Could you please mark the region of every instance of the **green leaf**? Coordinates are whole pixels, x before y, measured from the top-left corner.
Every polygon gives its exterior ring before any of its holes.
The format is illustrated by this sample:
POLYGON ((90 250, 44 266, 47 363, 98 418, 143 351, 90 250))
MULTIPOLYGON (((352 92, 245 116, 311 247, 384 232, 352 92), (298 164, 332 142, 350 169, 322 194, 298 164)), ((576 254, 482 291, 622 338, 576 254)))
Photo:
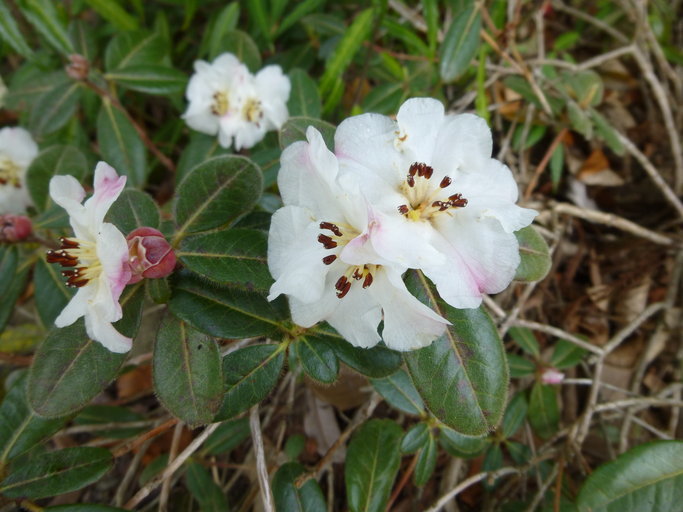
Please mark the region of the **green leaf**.
POLYGON ((336 381, 339 371, 339 362, 333 349, 326 338, 305 335, 300 337, 295 344, 298 356, 302 366, 307 375, 313 379, 325 383, 330 384, 336 381))
POLYGON ((272 481, 272 488, 276 510, 284 512, 305 512, 322 511, 327 510, 327 505, 321 489, 318 483, 315 479, 308 479, 300 488, 296 484, 296 480, 307 471, 302 465, 296 462, 289 462, 282 465, 275 474, 272 481))
POLYGON ((249 18, 254 21, 254 24, 261 34, 265 38, 267 43, 270 44, 272 40, 272 26, 265 0, 252 0, 246 4, 249 12, 249 18))
POLYGON ((105 218, 106 221, 112 223, 125 235, 140 227, 150 227, 158 230, 160 222, 160 215, 156 204, 152 198, 147 194, 141 191, 133 189, 125 189, 110 208, 105 218))
POLYGON ((578 105, 573 100, 568 100, 567 105, 567 111, 571 127, 575 131, 583 135, 588 140, 592 139, 593 133, 593 124, 587 113, 578 105))
POLYGON ((170 287, 168 278, 158 278, 154 279, 145 279, 148 296, 157 304, 167 304, 171 298, 172 292, 170 287))
POLYGON ((473 458, 479 456, 488 445, 489 441, 487 437, 475 437, 465 436, 455 431, 444 426, 440 426, 440 435, 439 440, 442 446, 450 455, 467 459, 473 458))
POLYGON ((133 125, 119 109, 114 107, 110 101, 104 99, 97 118, 97 139, 102 159, 115 168, 119 174, 128 176, 128 185, 138 188, 144 185, 148 172, 144 145, 133 125))
POLYGON ((423 10, 423 14, 427 25, 427 35, 430 52, 433 56, 437 44, 438 32, 440 25, 439 13, 437 0, 422 0, 421 2, 423 10))
POLYGON ((278 27, 276 35, 280 35, 308 14, 316 11, 319 7, 325 3, 325 0, 302 0, 304 1, 297 2, 291 11, 284 18, 278 27))
POLYGON ((80 503, 82 504, 74 504, 51 506, 44 509, 47 512, 126 512, 125 509, 98 504, 80 503))
POLYGON ((29 129, 34 136, 41 137, 51 133, 61 128, 74 117, 77 108, 82 94, 82 87, 80 83, 71 81, 55 86, 40 96, 34 105, 32 105, 29 118, 29 129))
POLYGON ((558 369, 563 369, 572 367, 578 364, 587 352, 586 350, 568 341, 560 339, 556 344, 550 362, 552 366, 558 369))
POLYGON ((122 318, 118 321, 112 324, 120 333, 131 338, 135 337, 138 331, 141 322, 143 305, 145 296, 144 289, 144 280, 135 284, 127 286, 124 290, 119 300, 120 305, 122 306, 123 314, 122 318))
POLYGON ((515 435, 515 434, 525 421, 527 415, 528 405, 524 393, 518 391, 510 401, 505 412, 502 424, 502 428, 503 436, 507 439, 515 435))
MULTIPOLYGON (((345 32, 326 64, 324 73, 320 81, 320 92, 322 97, 330 96, 334 89, 337 82, 344 74, 351 62, 354 56, 358 55, 364 41, 368 39, 372 27, 374 16, 374 8, 369 8, 360 12, 345 32)), ((329 108, 334 108, 334 103, 329 108)))
POLYGON ((595 71, 589 70, 575 72, 563 72, 561 78, 560 83, 577 102, 581 108, 592 107, 599 105, 603 100, 604 86, 601 77, 595 71))
POLYGON ((84 408, 74 419, 74 425, 98 425, 121 424, 121 427, 114 427, 104 430, 97 430, 97 436, 115 439, 124 439, 135 436, 145 430, 145 427, 126 427, 125 423, 137 422, 144 421, 146 417, 141 414, 136 413, 125 407, 120 406, 100 405, 91 405, 84 408))
POLYGON ((307 141, 306 134, 307 128, 311 126, 320 132, 328 148, 334 149, 334 136, 336 129, 333 125, 323 120, 305 117, 290 117, 280 130, 279 135, 279 145, 283 149, 297 141, 307 141))
POLYGON ((105 67, 108 72, 118 69, 130 66, 143 65, 158 65, 166 56, 167 50, 163 39, 158 33, 142 32, 124 32, 114 37, 107 46, 105 53, 105 67))
POLYGON ((227 498, 220 487, 214 481, 209 470, 197 462, 192 462, 188 464, 185 476, 186 485, 192 496, 198 503, 200 512, 216 512, 229 510, 227 498))
POLYGON ((403 453, 413 453, 425 446, 428 442, 429 434, 429 426, 424 421, 416 424, 408 430, 401 441, 400 450, 403 453))
POLYGON ((496 328, 489 316, 481 307, 477 309, 456 309, 449 306, 438 297, 433 287, 419 271, 408 273, 408 287, 424 302, 453 324, 447 328, 446 334, 425 348, 403 354, 413 381, 421 396, 432 413, 446 425, 463 434, 475 436, 483 435, 495 427, 503 416, 509 379, 504 349, 496 328))
POLYGON ((347 365, 363 375, 373 378, 381 378, 392 374, 400 368, 402 362, 400 353, 381 345, 368 349, 359 347, 355 347, 341 337, 337 335, 337 338, 331 344, 339 359, 347 365))
POLYGON ((19 4, 25 17, 48 42, 54 48, 65 57, 75 52, 65 27, 61 22, 58 14, 55 8, 55 3, 49 0, 22 0, 19 4))
POLYGON ((56 145, 43 150, 38 155, 31 163, 26 173, 26 184, 36 209, 41 212, 47 210, 53 203, 49 196, 49 180, 56 175, 71 175, 80 181, 88 173, 88 163, 84 154, 77 147, 64 145, 56 145))
POLYGON ((536 369, 536 364, 523 357, 516 354, 506 354, 508 361, 510 372, 511 377, 516 378, 520 378, 534 373, 536 369))
POLYGON ((223 338, 240 338, 276 335, 280 328, 280 324, 288 315, 285 304, 281 301, 268 302, 264 296, 256 292, 209 282, 188 272, 177 272, 173 284, 173 293, 169 306, 175 315, 202 331, 213 336, 223 338))
POLYGON ((266 263, 267 243, 267 235, 263 231, 255 230, 234 228, 229 230, 224 230, 200 234, 185 238, 176 254, 189 269, 214 281, 227 284, 236 283, 244 286, 248 289, 268 290, 273 281, 266 263))
POLYGON ((171 315, 167 315, 158 331, 153 354, 153 377, 156 394, 162 404, 174 415, 193 428, 210 422, 221 404, 222 396, 222 378, 220 354, 216 342, 211 338, 197 331, 171 315))
POLYGON ((93 62, 97 56, 98 48, 97 30, 96 26, 84 20, 78 19, 70 21, 68 29, 69 36, 73 43, 74 47, 75 53, 81 55, 89 62, 93 62))
POLYGON ((248 418, 246 417, 223 422, 207 439, 203 444, 201 452, 207 455, 215 455, 226 454, 236 448, 245 440, 250 437, 250 430, 248 418))
POLYGON ((428 432, 427 441, 421 449, 419 453, 413 476, 414 485, 420 486, 425 485, 429 480, 433 473, 436 466, 436 462, 438 453, 438 446, 436 440, 430 431, 428 432))
POLYGON ((235 351, 223 357, 223 373, 225 380, 225 391, 223 404, 214 421, 220 421, 231 418, 263 400, 273 389, 279 379, 285 359, 285 353, 281 345, 269 344, 249 346, 235 351))
POLYGON ((394 114, 398 109, 404 96, 404 86, 401 82, 395 83, 392 82, 379 85, 375 87, 363 98, 362 107, 365 112, 379 113, 389 115, 394 114))
POLYGON ((65 424, 68 418, 46 419, 35 414, 29 407, 26 397, 26 378, 25 374, 15 381, 0 406, 0 416, 2 420, 0 424, 0 467, 6 461, 24 453, 39 443, 48 438, 65 424))
POLYGON ((23 498, 38 499, 62 494, 80 489, 100 479, 113 466, 113 459, 111 454, 108 450, 98 447, 74 447, 43 454, 12 464, 9 476, 0 483, 0 494, 10 498, 23 498))
POLYGON ((33 410, 42 416, 49 418, 63 416, 77 411, 103 390, 116 375, 127 355, 112 353, 99 343, 89 339, 85 331, 83 319, 72 325, 61 329, 54 329, 39 347, 29 372, 28 399, 33 410))
POLYGON ((468 68, 472 59, 476 55, 480 42, 481 14, 478 8, 472 5, 455 16, 444 38, 440 51, 440 76, 446 82, 452 82, 458 79, 468 68))
POLYGON ((113 26, 120 30, 127 31, 136 30, 138 27, 138 23, 137 18, 128 13, 116 0, 86 0, 87 3, 103 18, 111 22, 113 26))
POLYGON ((550 167, 551 179, 554 194, 558 189, 562 177, 562 173, 564 166, 564 144, 559 144, 555 149, 552 154, 549 166, 550 167))
POLYGON ((541 438, 546 439, 550 437, 557 431, 559 422, 559 408, 557 398, 557 388, 537 382, 532 387, 530 394, 528 412, 528 420, 534 430, 541 438))
POLYGON ((315 81, 304 71, 300 69, 294 69, 288 74, 291 82, 291 90, 288 102, 288 108, 290 116, 299 116, 317 119, 321 116, 322 106, 321 99, 315 81))
POLYGON ((625 152, 624 146, 620 139, 616 130, 605 118, 594 109, 590 109, 589 112, 591 118, 595 124, 597 134, 608 146, 613 152, 620 156, 623 156, 625 152))
POLYGON ((537 340, 534 334, 530 329, 521 327, 511 327, 508 332, 510 336, 517 344, 520 347, 526 352, 537 358, 540 357, 540 348, 537 340))
POLYGON ((53 325, 54 321, 62 310, 75 294, 75 289, 66 287, 65 280, 60 273, 62 269, 58 265, 50 264, 43 258, 39 258, 34 268, 34 282, 36 307, 38 311, 42 325, 50 329, 53 325))
POLYGON ((247 33, 240 30, 232 30, 224 33, 221 38, 218 45, 210 49, 210 59, 213 60, 223 53, 228 52, 234 54, 253 73, 259 71, 262 65, 260 52, 257 45, 247 33))
POLYGON ((30 268, 29 264, 20 264, 19 251, 14 247, 4 247, 0 244, 0 297, 3 297, 0 301, 0 331, 3 330, 14 309, 14 305, 23 291, 25 286, 30 268))
POLYGON ((24 57, 29 59, 33 56, 33 52, 27 43, 11 13, 4 2, 0 2, 0 37, 18 53, 24 57))
POLYGON ((143 64, 139 64, 117 69, 106 74, 105 78, 129 89, 149 94, 166 95, 181 93, 185 90, 187 83, 187 75, 173 68, 163 65, 143 64))
POLYGON ((178 162, 175 178, 177 183, 181 183, 182 181, 193 168, 214 156, 218 156, 230 153, 230 150, 223 148, 219 145, 217 137, 213 136, 209 136, 198 132, 192 132, 190 136, 190 141, 185 147, 178 162))
POLYGON ((418 392, 407 373, 403 369, 399 369, 398 371, 386 377, 378 379, 369 379, 376 391, 393 407, 409 414, 419 416, 423 415, 425 411, 423 402, 418 392))
POLYGON ((519 281, 528 282, 541 280, 547 275, 551 267, 551 262, 548 245, 540 234, 531 225, 515 232, 519 245, 520 256, 521 260, 516 272, 514 279, 519 281))
POLYGON ((226 155, 212 158, 194 168, 178 187, 174 204, 176 222, 181 226, 175 236, 180 239, 188 233, 194 233, 228 225, 244 214, 251 210, 261 195, 263 178, 260 169, 250 160, 242 156, 226 155))
POLYGON ((222 48, 222 40, 225 33, 236 29, 240 12, 239 2, 235 1, 230 3, 222 9, 211 26, 210 34, 206 34, 201 46, 203 50, 208 45, 209 55, 214 56, 220 55, 224 50, 222 48))
POLYGON ((673 512, 680 511, 683 498, 683 441, 655 441, 634 447, 614 460, 599 467, 588 477, 580 491, 577 500, 577 507, 580 512, 638 512, 642 511, 673 512))
POLYGON ((364 424, 354 435, 349 445, 346 458, 345 475, 346 491, 350 512, 384 512, 400 463, 399 445, 401 441, 402 433, 401 427, 391 420, 372 419, 364 424))

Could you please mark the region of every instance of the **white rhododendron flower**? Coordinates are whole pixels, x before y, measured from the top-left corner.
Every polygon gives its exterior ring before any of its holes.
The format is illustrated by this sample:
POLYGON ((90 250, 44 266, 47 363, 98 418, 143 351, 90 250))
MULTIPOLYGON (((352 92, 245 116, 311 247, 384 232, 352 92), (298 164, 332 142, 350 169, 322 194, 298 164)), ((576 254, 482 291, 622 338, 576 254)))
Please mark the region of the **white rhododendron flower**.
POLYGON ((38 153, 38 147, 29 133, 24 129, 19 127, 11 128, 0 128, 0 214, 21 214, 25 212, 27 207, 32 204, 25 182, 26 170, 38 153))
POLYGON ((268 265, 276 281, 270 289, 269 301, 282 294, 288 295, 293 321, 299 325, 309 327, 325 319, 346 339, 355 346, 372 347, 381 340, 377 330, 380 320, 384 321, 382 337, 388 347, 398 350, 409 350, 426 346, 443 333, 448 322, 410 294, 401 278, 404 268, 377 255, 368 242, 368 232, 382 228, 359 191, 345 191, 338 181, 338 163, 335 155, 328 150, 319 132, 310 126, 306 133, 308 142, 295 142, 282 153, 278 184, 285 206, 273 214, 268 243, 268 265))
POLYGON ((67 211, 75 236, 71 238, 61 238, 61 249, 48 252, 47 260, 51 263, 59 263, 66 268, 62 273, 67 278, 67 286, 78 288, 77 292, 54 322, 57 327, 69 326, 84 315, 87 334, 112 352, 122 353, 130 350, 132 343, 131 339, 119 333, 111 324, 122 318, 122 310, 118 300, 131 275, 128 261, 129 255, 128 244, 123 234, 112 224, 104 222, 104 217, 125 186, 126 176, 119 177, 114 169, 104 162, 99 162, 95 170, 94 183, 94 194, 84 204, 85 190, 73 176, 56 176, 51 179, 49 186, 51 198, 67 211))
POLYGON ((445 115, 443 105, 435 99, 419 98, 406 101, 399 110, 396 120, 378 114, 365 114, 347 119, 338 127, 335 137, 335 149, 341 172, 353 177, 376 212, 377 224, 369 233, 372 247, 382 257, 406 267, 420 269, 434 282, 441 297, 452 306, 459 308, 474 308, 480 305, 483 293, 498 293, 509 285, 520 262, 518 242, 513 232, 530 224, 538 212, 517 206, 518 190, 509 168, 492 157, 492 133, 483 119, 471 114, 445 115))
POLYGON ((246 66, 230 53, 223 53, 211 63, 199 60, 194 63, 195 73, 190 80, 186 93, 189 106, 183 117, 191 128, 210 135, 218 135, 219 142, 222 147, 227 148, 234 144, 236 150, 251 147, 263 139, 267 131, 280 129, 288 117, 287 103, 291 87, 290 81, 278 65, 269 65, 260 70, 255 76, 250 73, 246 66))

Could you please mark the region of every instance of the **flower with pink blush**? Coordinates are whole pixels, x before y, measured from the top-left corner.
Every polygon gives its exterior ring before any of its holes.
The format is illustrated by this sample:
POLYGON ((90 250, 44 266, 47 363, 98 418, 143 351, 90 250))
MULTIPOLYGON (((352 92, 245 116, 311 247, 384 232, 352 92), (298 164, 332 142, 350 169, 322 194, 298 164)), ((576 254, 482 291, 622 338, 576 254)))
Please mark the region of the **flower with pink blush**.
POLYGON ((381 257, 408 268, 420 269, 434 282, 441 297, 452 306, 459 308, 474 308, 480 305, 483 293, 498 293, 509 285, 520 262, 519 247, 514 232, 530 224, 538 212, 517 206, 518 189, 510 171, 505 165, 491 157, 492 143, 491 131, 483 119, 472 114, 446 115, 440 102, 429 97, 407 100, 401 107, 395 120, 382 115, 365 114, 349 118, 341 123, 335 134, 335 149, 343 179, 355 182, 374 209, 379 228, 370 235, 371 246, 381 257))
POLYGON ((26 172, 31 163, 38 153, 38 147, 27 130, 19 127, 0 129, 0 214, 24 214, 28 205, 32 204, 25 181, 26 172))
POLYGON ((561 384, 565 377, 565 374, 552 367, 549 367, 544 369, 541 375, 541 382, 544 384, 561 384))
POLYGON ((344 188, 337 180, 338 164, 335 155, 328 150, 319 132, 309 126, 306 141, 295 142, 282 152, 278 183, 284 204, 272 217, 268 243, 268 264, 275 281, 270 290, 269 301, 282 294, 288 295, 293 322, 308 328, 321 321, 326 321, 354 346, 371 347, 383 339, 388 347, 404 351, 426 346, 444 333, 448 322, 410 294, 400 277, 406 268, 381 258, 368 242, 371 232, 382 229, 372 209, 357 190, 344 188), (383 319, 384 325, 381 338, 378 332, 378 326, 383 319))
POLYGON ((195 130, 211 135, 218 135, 220 146, 227 148, 234 144, 236 150, 243 148, 250 148, 263 139, 267 131, 280 129, 288 117, 287 103, 291 87, 290 80, 277 65, 266 66, 254 76, 233 54, 223 53, 211 63, 201 60, 194 62, 195 73, 190 79, 186 93, 189 105, 183 117, 188 125, 195 130))
POLYGON ((128 244, 123 234, 112 224, 103 221, 106 213, 125 187, 126 177, 117 175, 116 171, 103 161, 96 165, 94 180, 94 193, 84 204, 85 190, 73 176, 55 176, 50 180, 49 189, 52 200, 67 211, 75 236, 61 239, 61 249, 48 251, 47 262, 60 263, 65 269, 61 274, 67 278, 67 286, 77 288, 77 292, 54 322, 60 328, 70 325, 81 317, 85 317, 85 324, 88 335, 112 352, 123 353, 129 351, 132 345, 132 340, 118 332, 111 324, 122 318, 122 310, 118 300, 131 275, 128 259, 129 255, 128 244))

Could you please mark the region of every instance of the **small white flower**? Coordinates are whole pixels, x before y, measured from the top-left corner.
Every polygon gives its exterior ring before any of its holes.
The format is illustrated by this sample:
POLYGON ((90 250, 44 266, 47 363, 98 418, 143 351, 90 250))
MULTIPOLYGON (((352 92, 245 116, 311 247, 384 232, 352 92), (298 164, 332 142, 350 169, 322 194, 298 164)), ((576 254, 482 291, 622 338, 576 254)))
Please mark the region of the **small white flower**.
POLYGON ((195 73, 190 80, 186 93, 189 106, 183 117, 191 128, 210 135, 218 135, 220 146, 227 148, 234 144, 236 150, 251 147, 263 139, 267 131, 280 129, 288 117, 287 104, 291 86, 289 78, 283 74, 281 68, 276 65, 269 65, 259 71, 255 76, 232 54, 224 53, 216 58, 211 64, 200 59, 194 63, 195 73))
POLYGON ((32 204, 25 182, 26 170, 38 153, 38 147, 27 130, 19 127, 7 128, 0 129, 0 214, 24 214, 28 205, 32 204))
POLYGON ((269 301, 282 294, 288 295, 293 321, 299 325, 309 327, 325 319, 346 339, 355 346, 372 347, 381 340, 377 330, 380 321, 384 320, 382 337, 389 348, 406 351, 426 346, 443 333, 448 322, 419 301, 408 292, 401 278, 404 268, 385 260, 375 253, 367 242, 370 229, 381 229, 364 199, 357 191, 345 191, 337 180, 338 168, 337 159, 327 148, 319 132, 310 126, 307 131, 308 142, 295 142, 282 153, 278 184, 285 206, 273 214, 268 243, 268 265, 276 281, 270 289, 269 301))
POLYGON ((549 367, 544 369, 541 375, 541 382, 544 384, 554 385, 562 383, 565 377, 565 374, 552 367, 549 367))
POLYGON ((491 132, 483 119, 471 114, 445 115, 443 105, 434 99, 420 98, 406 101, 399 110, 396 121, 382 115, 366 114, 347 119, 338 127, 335 137, 335 150, 340 166, 340 172, 358 183, 364 195, 377 211, 377 216, 383 229, 370 232, 372 246, 379 255, 406 267, 420 269, 434 282, 441 297, 453 307, 474 308, 480 305, 483 293, 498 293, 509 285, 520 262, 518 242, 513 232, 530 224, 538 212, 517 206, 518 189, 510 171, 505 165, 491 157, 492 143, 491 132))
POLYGON ((119 297, 132 275, 128 264, 128 244, 123 234, 112 224, 103 221, 107 211, 120 194, 126 184, 126 176, 119 177, 114 169, 104 162, 99 162, 95 170, 93 196, 82 204, 86 192, 73 176, 56 176, 51 179, 49 186, 51 198, 66 210, 75 236, 61 239, 61 249, 48 252, 48 263, 59 263, 68 270, 61 272, 67 278, 67 286, 79 288, 77 292, 54 322, 60 328, 70 325, 84 315, 87 334, 111 351, 119 353, 127 352, 131 348, 132 340, 117 331, 111 324, 123 317, 119 297))

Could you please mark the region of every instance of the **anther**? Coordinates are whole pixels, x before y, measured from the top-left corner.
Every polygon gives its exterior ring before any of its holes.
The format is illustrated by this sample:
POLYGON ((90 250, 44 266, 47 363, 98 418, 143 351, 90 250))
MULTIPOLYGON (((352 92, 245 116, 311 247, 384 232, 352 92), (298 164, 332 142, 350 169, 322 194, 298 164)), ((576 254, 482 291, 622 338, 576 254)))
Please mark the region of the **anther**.
POLYGON ((341 237, 342 233, 338 226, 332 223, 328 222, 321 222, 320 225, 320 229, 323 229, 332 231, 336 236, 341 237))
POLYGON ((445 188, 449 186, 452 182, 451 178, 447 176, 445 176, 441 181, 439 186, 441 187, 439 188, 445 188))
POLYGON ((356 280, 360 280, 363 276, 363 274, 359 267, 356 267, 356 268, 353 273, 352 277, 356 280))
POLYGON ((401 205, 397 207, 400 214, 405 215, 409 212, 409 207, 406 205, 401 205))
POLYGON ((336 255, 330 255, 323 257, 322 260, 325 265, 329 265, 335 261, 337 257, 336 255))
POLYGON ((350 289, 351 285, 351 283, 347 281, 345 285, 342 288, 338 290, 337 295, 338 298, 341 299, 347 294, 350 289))
POLYGON ((414 178, 412 174, 409 174, 406 179, 406 180, 408 184, 411 188, 414 187, 415 183, 415 182, 414 178))
POLYGON ((323 245, 325 249, 331 249, 337 247, 337 242, 335 241, 330 237, 326 235, 320 234, 317 240, 323 245))
POLYGON ((368 273, 365 278, 362 286, 364 289, 369 287, 372 283, 373 281, 373 277, 371 273, 368 273))

